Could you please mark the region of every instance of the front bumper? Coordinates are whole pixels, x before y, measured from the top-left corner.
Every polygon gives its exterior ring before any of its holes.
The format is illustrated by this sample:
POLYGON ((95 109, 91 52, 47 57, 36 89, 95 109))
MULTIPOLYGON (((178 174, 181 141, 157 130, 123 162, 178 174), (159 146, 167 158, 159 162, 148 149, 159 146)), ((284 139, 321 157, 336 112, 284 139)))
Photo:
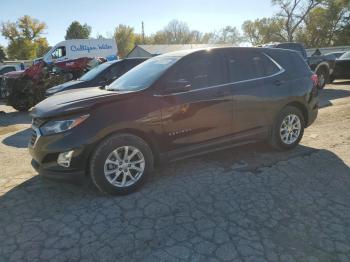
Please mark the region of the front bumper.
POLYGON ((85 176, 85 171, 81 170, 61 169, 57 168, 59 166, 52 166, 51 168, 46 166, 41 165, 34 159, 32 159, 31 164, 32 166, 41 176, 46 177, 51 179, 60 180, 73 181, 82 180, 85 176))
POLYGON ((33 134, 28 146, 28 150, 32 157, 32 161, 31 163, 33 167, 39 174, 53 179, 74 180, 84 178, 86 173, 90 151, 87 145, 80 144, 79 140, 75 138, 74 134, 64 133, 47 136, 40 136, 40 131, 37 129, 33 129, 33 134), (58 165, 57 160, 60 153, 74 150, 69 167, 65 167, 58 165))

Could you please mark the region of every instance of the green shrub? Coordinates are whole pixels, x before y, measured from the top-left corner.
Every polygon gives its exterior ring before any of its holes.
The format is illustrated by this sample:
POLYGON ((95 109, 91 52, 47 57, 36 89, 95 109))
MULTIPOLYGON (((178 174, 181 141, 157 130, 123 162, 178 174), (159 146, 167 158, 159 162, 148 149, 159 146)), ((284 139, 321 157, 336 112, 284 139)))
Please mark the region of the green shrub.
POLYGON ((6 79, 6 87, 9 91, 9 95, 8 97, 7 104, 19 111, 27 111, 36 104, 43 100, 45 97, 45 92, 47 89, 65 82, 66 78, 62 75, 49 75, 49 76, 38 81, 34 81, 30 79, 26 78, 11 79, 11 78, 6 79))

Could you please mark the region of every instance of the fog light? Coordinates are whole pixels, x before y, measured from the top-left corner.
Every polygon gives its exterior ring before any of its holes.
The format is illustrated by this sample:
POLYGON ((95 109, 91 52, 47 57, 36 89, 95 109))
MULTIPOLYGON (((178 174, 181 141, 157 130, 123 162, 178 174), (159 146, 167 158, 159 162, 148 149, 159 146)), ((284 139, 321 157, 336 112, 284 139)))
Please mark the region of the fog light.
POLYGON ((64 152, 59 154, 57 161, 58 165, 65 167, 69 167, 70 165, 71 159, 74 151, 67 151, 69 152, 64 152))

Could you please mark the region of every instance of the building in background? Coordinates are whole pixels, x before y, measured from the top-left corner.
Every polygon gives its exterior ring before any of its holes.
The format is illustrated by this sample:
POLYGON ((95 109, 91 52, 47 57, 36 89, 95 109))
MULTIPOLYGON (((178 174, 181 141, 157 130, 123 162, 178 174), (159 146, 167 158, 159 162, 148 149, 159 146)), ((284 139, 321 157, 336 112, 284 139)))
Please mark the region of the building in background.
POLYGON ((129 53, 126 57, 128 58, 139 57, 151 57, 163 54, 170 52, 183 50, 190 49, 206 48, 213 47, 231 47, 234 45, 228 44, 175 44, 171 45, 136 45, 129 53))

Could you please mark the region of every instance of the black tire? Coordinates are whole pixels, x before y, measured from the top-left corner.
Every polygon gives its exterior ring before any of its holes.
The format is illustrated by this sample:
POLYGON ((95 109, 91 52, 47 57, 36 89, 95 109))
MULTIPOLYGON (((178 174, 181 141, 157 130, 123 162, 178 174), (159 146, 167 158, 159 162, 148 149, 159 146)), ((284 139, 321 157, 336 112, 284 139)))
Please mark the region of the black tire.
POLYGON ((323 68, 318 69, 316 72, 317 75, 319 80, 318 87, 319 89, 323 89, 328 82, 329 84, 330 79, 328 70, 327 69, 322 67, 323 68))
POLYGON ((6 80, 7 88, 9 91, 9 95, 7 99, 7 105, 11 106, 18 111, 27 111, 35 105, 35 94, 34 89, 35 91, 34 82, 30 79, 24 78, 21 78, 17 79, 10 79, 6 80))
POLYGON ((291 106, 286 106, 278 115, 276 118, 272 128, 269 143, 273 148, 283 150, 288 150, 293 148, 297 146, 302 138, 304 131, 305 126, 305 122, 304 117, 302 113, 298 108, 291 106), (300 121, 300 130, 299 135, 296 140, 292 143, 288 144, 283 141, 281 137, 280 130, 282 126, 282 123, 284 120, 288 115, 294 115, 298 117, 300 121))
POLYGON ((13 108, 20 112, 26 112, 33 107, 33 104, 29 104, 31 103, 27 101, 23 101, 25 102, 20 102, 13 104, 12 105, 13 108))
POLYGON ((96 148, 91 158, 90 165, 90 172, 92 180, 96 187, 102 192, 107 194, 118 195, 123 195, 131 193, 135 191, 145 182, 147 177, 153 170, 154 163, 154 159, 153 154, 150 148, 145 141, 138 137, 133 135, 127 134, 117 134, 103 140, 96 148), (145 162, 144 170, 142 174, 138 180, 133 184, 129 186, 121 187, 114 185, 108 181, 105 175, 104 170, 105 163, 108 157, 114 150, 124 146, 130 146, 135 148, 139 150, 144 158, 145 162))

